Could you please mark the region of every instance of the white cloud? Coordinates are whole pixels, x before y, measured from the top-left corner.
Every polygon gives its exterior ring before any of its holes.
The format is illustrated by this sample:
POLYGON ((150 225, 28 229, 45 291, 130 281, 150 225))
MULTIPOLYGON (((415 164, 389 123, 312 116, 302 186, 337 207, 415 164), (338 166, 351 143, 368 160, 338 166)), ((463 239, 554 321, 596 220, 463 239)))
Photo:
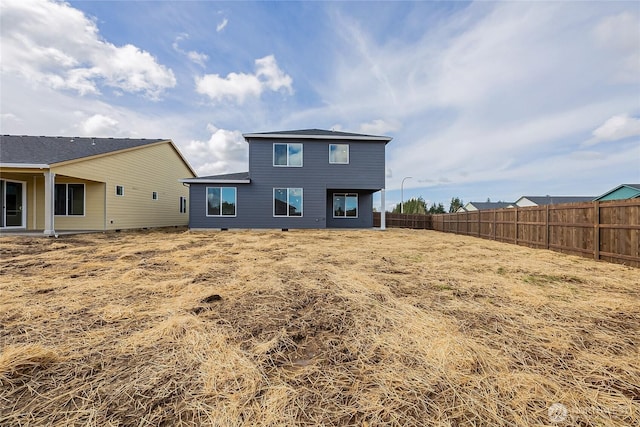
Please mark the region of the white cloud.
POLYGON ((16 73, 33 82, 44 84, 55 89, 71 90, 83 95, 100 93, 100 84, 127 92, 143 94, 156 100, 167 88, 175 87, 176 81, 172 70, 158 63, 151 54, 130 44, 118 47, 102 39, 95 22, 87 17, 80 11, 63 2, 28 0, 5 0, 2 9, 2 35, 3 73, 10 72, 16 73))
POLYGON ((206 95, 211 99, 215 101, 221 101, 225 99, 233 100, 242 105, 247 97, 259 97, 263 92, 266 89, 276 92, 283 91, 290 94, 293 92, 292 85, 292 78, 283 72, 278 66, 275 58, 272 54, 268 56, 255 60, 256 70, 255 74, 237 73, 231 72, 225 78, 221 77, 217 74, 208 74, 201 77, 196 77, 196 91, 201 94, 206 95))
POLYGON ((589 146, 603 142, 614 141, 636 136, 640 136, 640 118, 631 117, 627 114, 620 114, 612 117, 592 132, 593 137, 582 145, 589 146))
POLYGON ((216 27, 216 32, 220 32, 224 30, 228 23, 228 19, 226 18, 224 18, 222 22, 219 23, 216 27))
POLYGON ((396 131, 402 127, 399 121, 393 119, 389 120, 381 119, 376 119, 372 121, 367 123, 362 123, 359 128, 359 132, 364 134, 375 135, 385 135, 391 132, 396 131))
POLYGON ((619 14, 608 16, 602 19, 594 29, 594 36, 599 47, 606 51, 610 52, 615 56, 609 59, 616 68, 613 76, 615 80, 622 82, 640 82, 640 15, 626 11, 619 14))
POLYGON ((208 55, 194 51, 190 51, 186 53, 186 54, 189 59, 190 60, 195 63, 203 67, 204 67, 206 62, 209 59, 208 55))
POLYGON ((179 53, 184 55, 192 62, 204 67, 209 58, 206 54, 195 51, 186 51, 181 48, 179 44, 182 41, 189 38, 189 34, 183 33, 176 37, 176 38, 172 44, 173 49, 179 53))
POLYGON ((244 139, 240 131, 236 131, 221 129, 209 124, 207 128, 211 135, 207 141, 193 140, 183 146, 182 151, 188 158, 194 168, 200 176, 225 173, 248 171, 248 145, 244 139))
POLYGON ((111 137, 118 134, 118 121, 110 117, 100 114, 95 114, 83 121, 79 127, 82 136, 111 137))

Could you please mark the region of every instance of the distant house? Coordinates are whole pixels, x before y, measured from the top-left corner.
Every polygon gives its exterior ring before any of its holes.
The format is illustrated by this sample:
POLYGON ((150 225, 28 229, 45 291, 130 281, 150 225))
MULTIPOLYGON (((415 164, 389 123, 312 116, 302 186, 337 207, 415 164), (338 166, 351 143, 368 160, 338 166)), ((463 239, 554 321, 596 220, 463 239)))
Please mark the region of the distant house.
POLYGON ((0 218, 0 230, 43 230, 47 235, 66 230, 106 230, 183 225, 188 223, 187 203, 188 190, 179 180, 185 176, 196 177, 195 173, 170 139, 149 139, 23 136, 1 135, 0 140, 0 197, 3 209, 0 218))
POLYGON ((595 198, 596 201, 617 200, 639 198, 640 196, 640 184, 622 184, 608 191, 599 197, 595 198))
POLYGON ((512 203, 502 202, 467 202, 464 206, 462 211, 470 211, 487 210, 504 208, 508 207, 512 205, 512 203))
POLYGON ((243 134, 249 146, 249 172, 183 179, 190 188, 190 204, 189 225, 191 229, 226 228, 364 228, 373 226, 373 194, 385 187, 385 146, 393 138, 387 137, 313 129, 243 134))
POLYGON ((538 206, 572 203, 581 203, 592 201, 596 196, 522 196, 513 204, 511 206, 523 207, 538 206))

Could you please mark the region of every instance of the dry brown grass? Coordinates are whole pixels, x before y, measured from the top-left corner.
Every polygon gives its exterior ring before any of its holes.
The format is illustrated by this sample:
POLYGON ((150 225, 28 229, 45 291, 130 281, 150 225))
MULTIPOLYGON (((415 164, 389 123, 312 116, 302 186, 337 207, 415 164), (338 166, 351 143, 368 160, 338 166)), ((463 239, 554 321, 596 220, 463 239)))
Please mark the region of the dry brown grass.
POLYGON ((568 407, 568 418, 556 425, 607 426, 636 426, 640 417, 640 270, 556 253, 437 232, 393 229, 385 231, 243 231, 200 233, 181 230, 85 235, 53 239, 0 237, 0 425, 177 426, 181 425, 248 426, 363 426, 552 425, 547 410, 556 401, 568 407))

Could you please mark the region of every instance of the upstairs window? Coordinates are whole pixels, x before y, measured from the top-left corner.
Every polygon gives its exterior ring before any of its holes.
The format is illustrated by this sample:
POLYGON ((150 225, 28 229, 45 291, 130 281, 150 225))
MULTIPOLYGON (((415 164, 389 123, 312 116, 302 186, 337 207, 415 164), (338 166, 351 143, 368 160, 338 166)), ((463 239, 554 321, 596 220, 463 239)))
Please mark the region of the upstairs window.
POLYGON ((275 143, 273 146, 273 166, 288 167, 303 167, 303 144, 299 143, 275 143))
POLYGON ((152 200, 158 200, 158 193, 155 191, 153 191, 152 194, 152 200))
POLYGON ((232 187, 207 187, 207 216, 236 216, 236 188, 232 187))
POLYGON ((115 190, 115 192, 116 196, 124 196, 124 186, 120 185, 116 185, 115 190))
POLYGON ((329 144, 329 164, 349 164, 349 144, 329 144))

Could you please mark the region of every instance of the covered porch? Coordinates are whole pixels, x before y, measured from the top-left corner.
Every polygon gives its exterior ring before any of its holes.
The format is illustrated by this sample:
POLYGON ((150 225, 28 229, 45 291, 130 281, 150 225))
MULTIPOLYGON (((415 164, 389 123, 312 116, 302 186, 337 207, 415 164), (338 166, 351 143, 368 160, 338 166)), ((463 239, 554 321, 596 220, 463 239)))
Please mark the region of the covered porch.
POLYGON ((0 200, 2 207, 0 214, 0 234, 26 232, 44 235, 54 235, 70 231, 100 231, 105 229, 104 219, 106 215, 105 208, 106 184, 63 175, 58 175, 45 165, 33 165, 29 167, 12 168, 3 165, 0 175, 0 200))

